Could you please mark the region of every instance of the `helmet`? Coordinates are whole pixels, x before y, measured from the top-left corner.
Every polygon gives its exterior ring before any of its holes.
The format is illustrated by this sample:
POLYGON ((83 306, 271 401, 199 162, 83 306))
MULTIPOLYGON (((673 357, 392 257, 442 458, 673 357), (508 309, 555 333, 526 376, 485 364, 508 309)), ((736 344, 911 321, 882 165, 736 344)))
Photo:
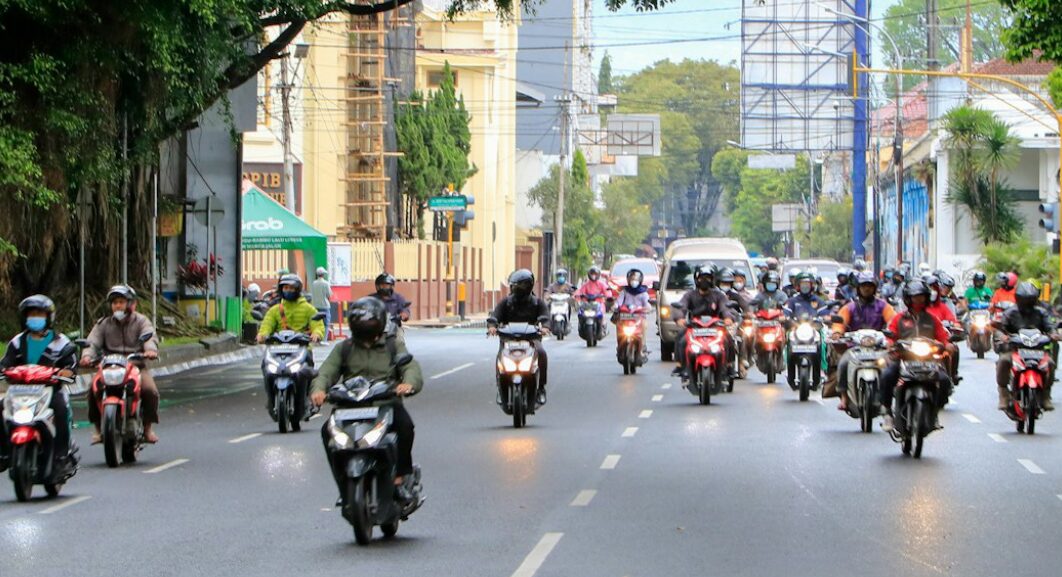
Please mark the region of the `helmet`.
POLYGON ((867 262, 862 259, 857 259, 853 264, 854 271, 858 272, 862 272, 866 270, 867 266, 867 262))
POLYGON ((806 294, 810 293, 814 288, 816 284, 816 280, 815 275, 809 272, 803 272, 796 276, 795 284, 799 291, 803 293, 804 291, 800 290, 800 286, 806 281, 806 282, 810 283, 809 291, 806 294))
POLYGON ((940 280, 936 275, 929 274, 923 277, 923 282, 929 287, 934 290, 939 290, 940 280))
POLYGON ((557 281, 563 283, 567 281, 568 274, 569 274, 567 270, 563 268, 559 268, 555 274, 557 281))
POLYGON ((129 285, 116 285, 111 287, 107 294, 106 302, 110 303, 117 298, 123 298, 131 303, 137 300, 136 292, 129 285))
POLYGON ((725 267, 719 271, 717 282, 722 283, 731 283, 731 284, 735 281, 735 277, 734 270, 729 267, 725 267))
POLYGON ((20 323, 26 329, 26 320, 29 312, 33 310, 40 310, 47 313, 46 328, 51 328, 53 323, 56 309, 53 301, 48 297, 41 294, 37 294, 26 298, 21 301, 18 308, 20 323))
POLYGON ((779 262, 777 258, 773 257, 769 257, 766 261, 766 266, 767 270, 772 271, 777 271, 779 268, 779 262))
POLYGON ((1022 282, 1016 287, 1015 297, 1016 303, 1019 309, 1023 311, 1027 311, 1035 307, 1039 300, 1040 292, 1031 282, 1022 282))
POLYGON ((930 265, 925 262, 919 263, 919 275, 925 275, 931 273, 932 270, 930 265))
POLYGON ((298 293, 301 293, 303 288, 303 283, 300 277, 295 274, 284 274, 277 283, 277 287, 281 289, 285 286, 293 286, 298 293))
POLYGON ((780 275, 777 271, 769 270, 764 276, 763 280, 764 290, 767 292, 772 293, 778 290, 780 283, 780 275), (773 288, 767 288, 773 286, 773 288))
POLYGON ((987 279, 987 277, 985 273, 981 271, 974 271, 972 278, 974 285, 979 287, 984 285, 987 279))
POLYGON ((246 289, 248 294, 252 299, 256 299, 261 293, 261 287, 256 283, 250 283, 246 289))
POLYGON ((588 279, 592 280, 596 280, 595 276, 599 278, 601 273, 600 268, 595 265, 590 267, 587 274, 588 279))
POLYGON ((894 278, 899 277, 901 281, 905 279, 907 275, 906 274, 906 268, 903 266, 895 268, 892 272, 892 277, 894 278))
POLYGON ((920 280, 915 279, 908 283, 905 287, 903 293, 904 302, 909 309, 911 306, 913 297, 920 295, 927 297, 927 301, 931 291, 928 286, 920 280))
POLYGON ((847 282, 850 272, 846 267, 842 267, 838 269, 836 276, 839 283, 844 284, 847 282))
POLYGON ((1001 286, 1001 287, 1005 285, 1007 277, 1007 273, 1003 272, 998 272, 995 276, 996 283, 1001 286))
POLYGON ((956 283, 953 277, 945 272, 941 272, 938 277, 942 286, 950 288, 954 288, 956 283))
POLYGON ((391 275, 385 272, 378 275, 375 279, 374 285, 378 287, 383 284, 395 285, 395 278, 391 275))
POLYGON ((519 269, 510 274, 509 281, 510 292, 516 297, 521 299, 530 296, 535 282, 533 273, 527 269, 519 269))
POLYGON ((698 265, 694 272, 694 278, 696 287, 701 290, 706 290, 712 287, 714 283, 715 270, 715 266, 711 264, 706 264, 702 265, 698 265), (707 276, 704 286, 699 281, 707 276))
POLYGON ((792 268, 788 273, 788 277, 791 283, 802 273, 801 269, 797 268, 792 268))
POLYGON ((318 267, 316 270, 316 276, 321 277, 323 277, 327 275, 327 271, 328 270, 323 267, 318 267))
POLYGON ((878 283, 873 273, 868 271, 862 271, 855 275, 857 285, 871 284, 877 287, 878 283))
POLYGON ((348 323, 353 339, 361 341, 373 341, 383 334, 387 324, 387 309, 385 303, 374 296, 358 298, 351 306, 347 314, 348 323))
POLYGON ((1007 290, 1014 289, 1018 281, 1018 277, 1016 273, 1012 272, 1005 273, 1005 278, 1003 284, 1003 288, 1007 290))
POLYGON ((626 274, 626 278, 629 285, 635 278, 639 284, 641 283, 644 278, 643 274, 640 270, 636 269, 632 269, 626 274))

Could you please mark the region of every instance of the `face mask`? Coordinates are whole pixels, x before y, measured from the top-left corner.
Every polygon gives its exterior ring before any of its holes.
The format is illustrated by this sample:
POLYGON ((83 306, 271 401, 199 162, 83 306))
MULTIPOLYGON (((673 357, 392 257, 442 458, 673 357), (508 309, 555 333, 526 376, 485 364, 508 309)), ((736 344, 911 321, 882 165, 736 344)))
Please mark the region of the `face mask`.
POLYGON ((297 291, 286 290, 282 292, 282 299, 289 301, 295 301, 299 296, 299 292, 297 291))
POLYGON ((636 289, 637 288, 641 285, 641 282, 637 280, 633 280, 629 283, 631 287, 636 289))
POLYGON ((812 289, 810 285, 802 284, 799 288, 799 292, 802 294, 810 294, 812 289))
POLYGON ((590 275, 589 276, 589 280, 592 281, 597 281, 599 277, 598 275, 594 274, 590 275))
POLYGON ((567 280, 565 276, 558 276, 557 279, 558 284, 562 284, 560 285, 566 284, 567 280))
POLYGON ((26 326, 29 331, 34 332, 39 332, 43 331, 46 327, 47 323, 47 317, 28 317, 26 320, 26 326))
POLYGON ((386 288, 382 288, 378 289, 378 291, 381 295, 386 296, 391 296, 393 293, 393 288, 388 287, 386 288))
POLYGON ((740 282, 738 282, 733 285, 734 290, 740 291, 744 290, 745 284, 740 282))
POLYGON ((119 322, 124 320, 126 316, 126 311, 124 310, 118 310, 113 313, 113 317, 119 322))
POLYGON ((696 280, 696 285, 699 290, 706 291, 711 288, 711 281, 706 279, 696 280))
POLYGON ((729 291, 732 287, 733 286, 729 283, 719 283, 719 288, 724 291, 729 291))
POLYGON ((765 286, 765 290, 768 292, 773 292, 777 291, 778 287, 777 283, 767 283, 765 286))

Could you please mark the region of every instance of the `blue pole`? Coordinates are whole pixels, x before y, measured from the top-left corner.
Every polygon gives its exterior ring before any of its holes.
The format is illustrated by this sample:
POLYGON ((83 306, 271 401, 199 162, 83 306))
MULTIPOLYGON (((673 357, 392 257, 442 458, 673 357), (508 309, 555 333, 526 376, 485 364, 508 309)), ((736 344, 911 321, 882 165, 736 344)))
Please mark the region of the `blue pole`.
MULTIPOLYGON (((858 91, 854 103, 853 158, 852 178, 853 210, 853 233, 852 244, 853 254, 861 257, 865 255, 863 244, 866 237, 866 203, 868 102, 866 96, 869 92, 867 88, 868 75, 861 72, 858 76, 858 91)), ((857 61, 860 66, 868 66, 868 37, 863 26, 853 25, 857 61)), ((868 0, 855 0, 855 15, 856 20, 869 18, 868 0)))

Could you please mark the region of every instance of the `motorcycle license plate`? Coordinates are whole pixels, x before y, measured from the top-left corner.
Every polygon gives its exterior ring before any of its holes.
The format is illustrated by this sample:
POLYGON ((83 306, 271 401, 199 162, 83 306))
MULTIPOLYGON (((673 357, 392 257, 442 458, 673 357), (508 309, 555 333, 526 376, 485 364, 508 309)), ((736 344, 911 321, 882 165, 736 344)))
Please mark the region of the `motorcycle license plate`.
POLYGON ((1044 354, 1043 352, 1034 350, 1021 350, 1019 353, 1021 360, 1028 361, 1039 362, 1044 354))
POLYGON ((506 341, 505 346, 506 350, 521 349, 525 349, 530 347, 530 343, 527 341, 506 341))
POLYGON ((293 345, 276 345, 270 347, 270 351, 274 353, 283 354, 292 354, 298 352, 300 349, 300 347, 293 345))
POLYGON ((335 412, 335 417, 337 421, 353 421, 374 420, 378 417, 379 407, 366 407, 364 408, 340 409, 335 412))
POLYGON ((704 337, 715 336, 719 333, 717 329, 707 328, 696 328, 698 329, 693 329, 692 334, 693 337, 704 337))
POLYGON ((627 320, 631 321, 640 319, 639 315, 627 313, 621 313, 619 316, 619 320, 627 320))
POLYGON ((929 361, 909 361, 904 364, 909 371, 919 372, 936 370, 937 364, 929 361))
POLYGON ((818 346, 813 344, 793 344, 792 347, 792 353, 814 353, 818 351, 818 346))

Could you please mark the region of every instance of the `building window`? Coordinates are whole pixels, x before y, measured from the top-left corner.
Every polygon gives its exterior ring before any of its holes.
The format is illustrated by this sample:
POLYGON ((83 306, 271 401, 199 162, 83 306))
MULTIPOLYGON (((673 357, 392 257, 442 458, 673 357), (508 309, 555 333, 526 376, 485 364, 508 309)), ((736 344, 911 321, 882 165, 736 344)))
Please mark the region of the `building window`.
MULTIPOLYGON (((438 69, 436 70, 429 70, 427 73, 427 83, 430 88, 439 88, 441 84, 443 76, 443 69, 438 69)), ((455 87, 459 86, 459 78, 458 71, 451 69, 451 74, 453 75, 455 87)))

